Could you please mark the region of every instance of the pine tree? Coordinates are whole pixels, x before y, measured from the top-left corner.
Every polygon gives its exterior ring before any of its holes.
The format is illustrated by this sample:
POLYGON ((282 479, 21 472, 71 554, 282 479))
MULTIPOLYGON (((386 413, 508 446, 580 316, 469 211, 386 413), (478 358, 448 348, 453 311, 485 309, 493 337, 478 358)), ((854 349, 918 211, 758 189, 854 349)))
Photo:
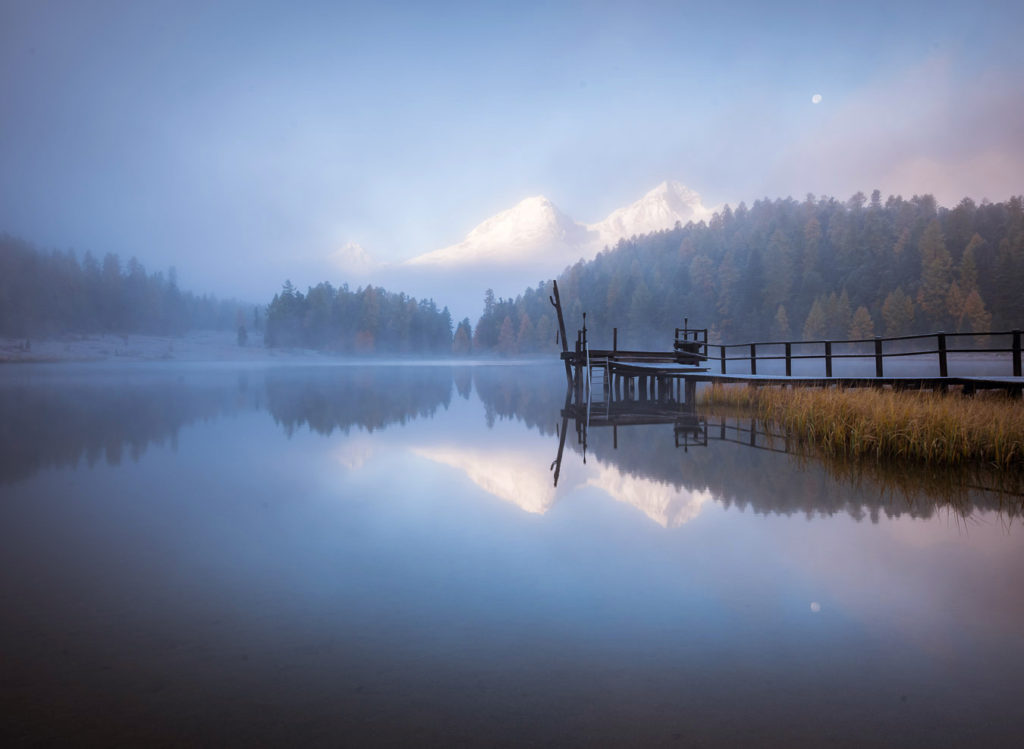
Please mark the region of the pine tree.
POLYGON ((952 260, 943 240, 939 220, 935 219, 928 224, 921 238, 919 245, 921 256, 921 285, 917 298, 918 304, 931 324, 940 328, 947 316, 947 296, 952 276, 952 260))
MULTIPOLYGON (((964 302, 964 315, 966 326, 970 332, 977 333, 991 331, 992 316, 986 309, 979 292, 975 288, 966 298, 964 302)), ((976 345, 983 346, 987 344, 988 336, 975 336, 976 345)))
POLYGON ((874 324, 869 311, 862 305, 854 312, 849 330, 849 339, 864 339, 874 337, 874 324))
POLYGON ((631 338, 641 341, 646 339, 651 323, 651 309, 654 299, 646 283, 641 278, 634 289, 627 318, 628 327, 631 338))
POLYGON ((803 330, 803 340, 819 340, 825 337, 827 324, 824 306, 819 298, 814 301, 806 319, 803 330))
POLYGON ((509 356, 515 353, 516 343, 516 337, 512 321, 510 316, 506 316, 503 321, 499 333, 497 347, 498 352, 505 356, 509 356))
POLYGON ((963 327, 965 308, 965 297, 956 281, 953 281, 950 285, 946 300, 948 317, 952 320, 953 328, 956 332, 961 332, 963 327))
POLYGON ((1004 238, 1000 241, 996 261, 996 270, 994 288, 995 297, 999 302, 996 307, 1002 326, 1020 328, 1024 320, 1024 296, 1021 292, 1024 287, 1024 231, 1012 238, 1004 238))
POLYGON ((772 327, 772 336, 777 340, 788 340, 791 334, 790 326, 785 305, 779 305, 776 312, 772 327))
POLYGON ((468 355, 471 350, 472 333, 469 318, 464 318, 458 325, 453 339, 452 350, 455 355, 462 356, 468 355))
POLYGON ((543 352, 555 350, 557 347, 555 339, 556 333, 554 320, 550 314, 544 313, 539 319, 535 328, 536 350, 543 352))
POLYGON ((783 304, 790 298, 795 272, 791 249, 788 240, 780 229, 776 229, 769 240, 767 256, 768 262, 764 287, 765 302, 769 310, 783 304))
POLYGON ((841 294, 836 296, 835 291, 828 296, 824 308, 826 323, 826 334, 831 338, 841 339, 848 331, 851 323, 852 315, 851 306, 848 294, 844 287, 841 294))
POLYGON ((528 314, 522 313, 520 325, 516 340, 516 348, 518 352, 523 353, 531 352, 535 350, 534 327, 528 314))
POLYGON ((964 294, 968 294, 973 290, 977 289, 978 274, 976 254, 984 247, 985 242, 978 234, 974 234, 968 243, 963 253, 959 270, 959 284, 961 289, 964 294))
POLYGON ((886 326, 885 335, 890 336, 904 335, 911 332, 915 316, 913 300, 903 292, 901 287, 897 287, 894 291, 889 293, 882 306, 882 316, 886 326))

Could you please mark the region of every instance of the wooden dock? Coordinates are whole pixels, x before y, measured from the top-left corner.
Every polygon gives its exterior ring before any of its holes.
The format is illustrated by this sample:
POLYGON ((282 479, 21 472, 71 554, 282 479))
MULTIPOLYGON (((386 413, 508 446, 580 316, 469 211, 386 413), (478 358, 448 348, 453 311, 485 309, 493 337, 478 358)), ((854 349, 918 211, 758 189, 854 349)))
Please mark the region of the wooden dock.
POLYGON ((919 335, 841 340, 787 341, 765 341, 736 344, 709 344, 707 329, 676 328, 671 351, 648 351, 619 349, 617 329, 613 329, 612 349, 592 349, 589 344, 585 313, 572 350, 568 343, 558 290, 555 282, 551 304, 556 308, 567 382, 574 402, 597 401, 677 399, 692 403, 698 383, 744 384, 755 386, 827 387, 863 387, 947 391, 952 389, 970 395, 980 390, 1001 390, 1020 398, 1024 386, 1021 330, 962 333, 941 332, 919 335), (971 372, 951 374, 950 363, 964 364, 955 357, 961 354, 994 356, 1006 374, 971 372), (1008 344, 964 347, 967 340, 1005 340, 1008 344), (861 365, 869 372, 835 372, 846 365, 861 365), (893 363, 913 361, 913 372, 902 371, 893 363), (794 373, 795 365, 804 371, 794 373))

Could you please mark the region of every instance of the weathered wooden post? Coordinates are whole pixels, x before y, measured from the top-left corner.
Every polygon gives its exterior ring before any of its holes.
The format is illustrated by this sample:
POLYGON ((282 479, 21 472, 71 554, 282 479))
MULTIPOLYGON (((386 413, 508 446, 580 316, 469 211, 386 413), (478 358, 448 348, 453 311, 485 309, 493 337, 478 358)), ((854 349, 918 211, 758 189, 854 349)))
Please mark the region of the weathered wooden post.
POLYGON ((756 351, 756 344, 751 342, 750 347, 750 367, 752 376, 757 374, 756 351))
POLYGON ((1022 330, 1014 330, 1012 333, 1012 347, 1013 369, 1013 376, 1018 377, 1022 377, 1022 348, 1021 344, 1022 330))
POLYGON ((882 337, 875 336, 874 341, 875 365, 876 372, 875 376, 879 378, 883 377, 882 337))
POLYGON ((792 346, 791 342, 785 342, 785 372, 787 377, 792 376, 792 346))
POLYGON ((832 350, 831 341, 825 341, 825 357, 826 377, 830 378, 833 376, 832 363, 832 350))
POLYGON ((944 332, 937 333, 939 365, 939 376, 944 378, 948 377, 947 349, 946 336, 944 332))
POLYGON ((564 356, 568 354, 568 346, 564 320, 561 307, 557 281, 553 281, 553 297, 549 296, 549 301, 556 310, 558 329, 562 346, 563 358, 568 387, 572 389, 573 383, 570 361, 564 356))
POLYGON ((554 486, 557 487, 557 483, 559 478, 568 424, 569 409, 570 405, 569 400, 569 393, 567 390, 566 402, 562 412, 562 417, 561 428, 559 432, 559 444, 556 459, 552 466, 554 470, 554 486))
POLYGON ((613 352, 617 353, 617 327, 616 327, 614 328, 613 329, 613 352))
POLYGON ((724 344, 719 346, 720 350, 720 366, 721 374, 726 374, 726 348, 724 344))

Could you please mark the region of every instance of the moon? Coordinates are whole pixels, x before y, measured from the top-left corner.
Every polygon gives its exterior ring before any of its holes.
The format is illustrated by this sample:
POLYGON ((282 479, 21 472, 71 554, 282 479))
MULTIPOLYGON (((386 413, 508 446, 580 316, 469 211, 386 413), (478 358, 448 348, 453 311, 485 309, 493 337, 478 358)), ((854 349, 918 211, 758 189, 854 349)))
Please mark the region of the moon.
POLYGON ((811 98, 811 100, 813 104, 817 104, 821 102, 823 98, 821 94, 820 94, 815 93, 811 98))

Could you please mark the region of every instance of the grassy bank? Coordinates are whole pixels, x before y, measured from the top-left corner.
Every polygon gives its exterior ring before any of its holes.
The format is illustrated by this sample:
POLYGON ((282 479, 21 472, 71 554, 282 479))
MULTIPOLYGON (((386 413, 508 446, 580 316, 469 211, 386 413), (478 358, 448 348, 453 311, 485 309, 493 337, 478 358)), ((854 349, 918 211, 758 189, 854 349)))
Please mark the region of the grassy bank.
POLYGON ((801 443, 832 456, 910 461, 927 465, 952 465, 983 464, 1000 469, 1024 469, 1024 402, 999 393, 988 393, 969 398, 954 394, 866 389, 754 388, 743 386, 714 386, 703 391, 698 399, 701 406, 741 407, 759 419, 776 424, 801 443))

